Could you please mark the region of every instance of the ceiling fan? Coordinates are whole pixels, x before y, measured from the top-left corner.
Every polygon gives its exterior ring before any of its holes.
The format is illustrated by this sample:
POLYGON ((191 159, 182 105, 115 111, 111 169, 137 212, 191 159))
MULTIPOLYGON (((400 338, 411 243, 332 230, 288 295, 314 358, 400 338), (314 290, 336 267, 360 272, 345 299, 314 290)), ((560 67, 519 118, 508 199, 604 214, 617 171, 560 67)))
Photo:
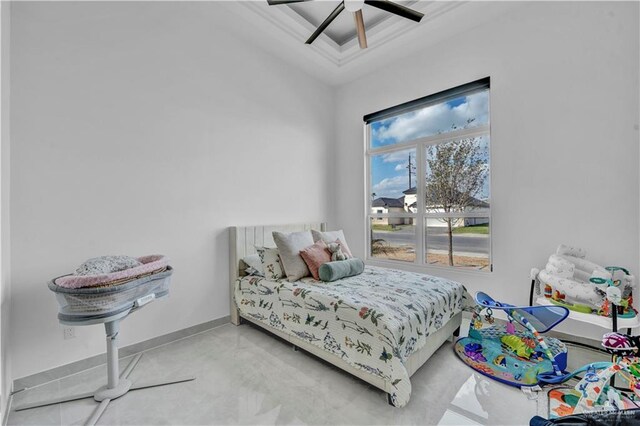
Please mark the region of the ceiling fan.
MULTIPOLYGON (((362 49, 367 48, 367 43, 364 23, 362 11, 362 7, 366 4, 413 21, 420 22, 424 15, 423 14, 401 5, 387 0, 343 0, 323 22, 316 29, 306 42, 306 44, 311 44, 331 23, 344 9, 353 13, 359 44, 362 49)), ((269 5, 279 5, 311 1, 313 0, 267 0, 269 5)))

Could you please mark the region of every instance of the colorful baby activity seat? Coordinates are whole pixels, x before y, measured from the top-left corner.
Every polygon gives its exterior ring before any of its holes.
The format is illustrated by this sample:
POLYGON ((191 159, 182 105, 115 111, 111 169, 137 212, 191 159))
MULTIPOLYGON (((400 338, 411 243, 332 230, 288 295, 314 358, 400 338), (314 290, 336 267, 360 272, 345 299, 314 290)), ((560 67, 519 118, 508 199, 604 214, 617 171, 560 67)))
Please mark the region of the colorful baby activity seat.
POLYGON ((454 349, 459 358, 470 367, 482 374, 505 384, 518 387, 532 387, 555 380, 566 375, 565 369, 567 364, 567 348, 562 342, 554 338, 544 337, 540 334, 549 331, 568 316, 568 309, 560 306, 515 306, 496 301, 485 293, 481 292, 476 294, 477 306, 472 319, 472 325, 468 337, 462 337, 455 342, 454 349), (504 311, 509 321, 505 326, 494 325, 493 310, 504 311), (489 323, 490 327, 483 327, 482 317, 489 323))
MULTIPOLYGON (((638 357, 640 350, 640 337, 614 332, 604 334, 602 341, 603 348, 614 356, 612 362, 595 363, 583 367, 584 374, 580 381, 573 387, 560 387, 549 391, 549 413, 551 419, 599 411, 608 411, 614 413, 624 410, 634 410, 640 408, 640 361, 638 357), (627 385, 628 391, 624 393, 621 389, 611 385, 611 379, 616 375, 621 376, 627 385)), ((619 424, 614 421, 608 424, 619 424)), ((636 418, 640 421, 640 415, 636 418)))
MULTIPOLYGON (((635 277, 625 268, 614 266, 604 267, 586 259, 586 251, 582 249, 560 245, 554 254, 550 256, 544 270, 532 269, 533 284, 537 284, 537 294, 543 294, 544 299, 539 299, 540 304, 553 304, 566 307, 573 311, 607 317, 611 317, 611 305, 609 300, 613 295, 618 302, 617 315, 620 319, 637 317, 633 305, 633 291, 635 284, 635 277)), ((533 299, 533 286, 531 297, 533 299)))

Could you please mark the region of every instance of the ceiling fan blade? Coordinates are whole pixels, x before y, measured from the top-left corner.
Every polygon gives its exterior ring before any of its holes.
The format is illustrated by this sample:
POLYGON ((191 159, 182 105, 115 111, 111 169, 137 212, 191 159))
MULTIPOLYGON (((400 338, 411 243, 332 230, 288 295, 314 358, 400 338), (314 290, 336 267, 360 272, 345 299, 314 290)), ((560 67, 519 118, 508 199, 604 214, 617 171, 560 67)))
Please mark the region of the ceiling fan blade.
POLYGON ((341 2, 326 19, 317 28, 314 32, 309 38, 306 42, 306 44, 311 44, 329 25, 345 8, 344 3, 345 2, 341 2))
POLYGON ((363 49, 367 48, 367 44, 365 28, 363 17, 362 10, 359 10, 353 13, 354 18, 356 27, 358 40, 360 48, 363 49))
POLYGON ((394 14, 417 22, 420 22, 424 15, 424 14, 418 12, 406 7, 392 2, 387 0, 365 0, 365 4, 369 5, 394 14))
POLYGON ((276 5, 280 5, 287 4, 305 2, 310 1, 312 0, 267 0, 267 3, 271 6, 276 5))

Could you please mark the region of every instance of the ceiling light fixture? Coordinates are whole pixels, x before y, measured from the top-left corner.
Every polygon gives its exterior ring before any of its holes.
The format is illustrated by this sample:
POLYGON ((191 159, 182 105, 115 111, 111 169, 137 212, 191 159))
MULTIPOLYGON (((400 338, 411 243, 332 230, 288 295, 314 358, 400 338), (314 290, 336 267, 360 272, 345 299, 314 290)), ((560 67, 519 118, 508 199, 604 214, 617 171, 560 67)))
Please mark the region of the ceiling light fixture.
MULTIPOLYGON (((311 44, 333 21, 344 9, 353 13, 359 44, 362 49, 367 48, 367 43, 362 9, 365 4, 416 22, 420 22, 424 14, 388 0, 343 0, 338 5, 331 13, 316 29, 306 42, 306 44, 311 44)), ((312 0, 267 0, 269 5, 279 5, 304 2, 312 0)))

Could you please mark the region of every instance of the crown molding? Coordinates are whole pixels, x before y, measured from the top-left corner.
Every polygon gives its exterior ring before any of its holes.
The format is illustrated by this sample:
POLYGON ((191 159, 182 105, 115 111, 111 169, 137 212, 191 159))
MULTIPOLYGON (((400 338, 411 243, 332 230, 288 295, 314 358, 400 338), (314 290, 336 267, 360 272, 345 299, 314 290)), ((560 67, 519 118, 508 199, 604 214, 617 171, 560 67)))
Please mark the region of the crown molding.
MULTIPOLYGON (((453 2, 417 1, 411 5, 412 9, 426 14, 419 25, 403 19, 388 19, 394 16, 390 13, 388 17, 372 26, 366 28, 369 48, 360 50, 356 36, 341 46, 325 34, 321 34, 311 45, 305 47, 314 52, 337 70, 393 40, 418 28, 452 10, 465 5, 467 1, 453 2)), ((238 3, 247 9, 270 23, 282 33, 299 43, 303 43, 316 28, 292 9, 284 6, 276 7, 270 6, 264 1, 246 1, 238 3)))
POLYGON ((289 7, 270 7, 265 0, 223 2, 245 22, 236 26, 241 35, 260 46, 268 52, 277 56, 331 86, 340 86, 381 67, 388 66, 400 59, 492 20, 510 10, 520 7, 524 3, 499 1, 494 2, 476 1, 416 1, 410 7, 426 15, 419 24, 403 19, 388 18, 367 27, 368 49, 360 49, 356 38, 340 45, 325 34, 321 34, 310 46, 303 43, 315 29, 313 25, 289 7))
MULTIPOLYGON (((269 6, 266 2, 248 1, 238 2, 247 9, 271 24, 278 30, 297 42, 302 44, 315 30, 312 24, 298 14, 291 8, 284 6, 275 7, 269 6)), ((340 46, 325 34, 321 34, 312 44, 306 47, 320 56, 326 61, 335 67, 339 67, 340 63, 340 46)))
POLYGON ((397 38, 414 31, 432 21, 453 10, 463 6, 467 3, 466 1, 446 2, 424 2, 417 2, 411 5, 412 9, 424 13, 424 17, 419 24, 409 22, 406 20, 392 20, 386 19, 378 23, 370 28, 366 28, 368 45, 368 49, 360 49, 356 37, 341 47, 339 67, 345 66, 353 61, 378 49, 397 38))

